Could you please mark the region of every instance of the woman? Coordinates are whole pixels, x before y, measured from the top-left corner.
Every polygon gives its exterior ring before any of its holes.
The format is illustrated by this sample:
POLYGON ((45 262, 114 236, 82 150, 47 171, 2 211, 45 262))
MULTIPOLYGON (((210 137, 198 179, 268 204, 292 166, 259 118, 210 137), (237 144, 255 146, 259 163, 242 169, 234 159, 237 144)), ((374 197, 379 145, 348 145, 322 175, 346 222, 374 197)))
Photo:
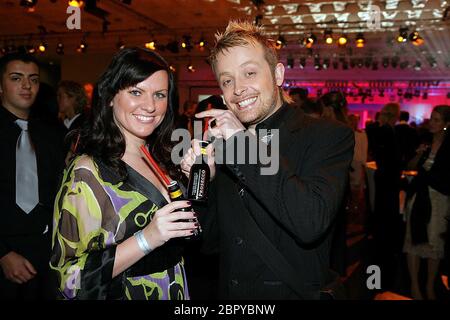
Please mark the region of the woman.
POLYGON ((88 104, 88 97, 83 87, 78 83, 73 81, 65 80, 58 83, 57 93, 57 97, 59 116, 64 126, 65 132, 67 133, 65 139, 65 149, 66 157, 65 162, 68 164, 74 153, 77 146, 77 141, 79 141, 79 130, 86 119, 84 112, 88 104))
POLYGON ((83 118, 83 112, 86 107, 88 103, 88 99, 83 87, 79 83, 72 81, 65 80, 60 82, 57 89, 57 98, 59 114, 62 119, 64 124, 68 131, 79 128, 81 126, 83 118))
POLYGON ((439 267, 440 261, 444 256, 445 243, 444 239, 450 207, 450 140, 448 136, 448 128, 450 128, 450 106, 442 105, 433 109, 429 125, 429 129, 433 136, 431 146, 422 145, 418 148, 416 156, 409 163, 410 169, 418 170, 418 174, 412 182, 412 191, 413 195, 409 198, 407 212, 407 230, 404 245, 404 250, 407 254, 408 260, 408 267, 411 278, 411 294, 414 299, 423 299, 419 283, 419 267, 421 258, 427 259, 427 272, 426 295, 428 299, 432 300, 436 298, 434 286, 439 267))
POLYGON ((53 243, 51 266, 58 275, 60 299, 189 299, 183 263, 181 242, 170 239, 191 236, 198 222, 179 222, 180 219, 195 219, 195 212, 180 212, 181 208, 189 206, 187 201, 170 202, 167 190, 144 161, 138 147, 145 144, 164 170, 174 178, 178 178, 181 172, 170 161, 170 138, 173 120, 173 111, 176 104, 176 90, 173 77, 165 60, 156 53, 137 48, 122 49, 114 58, 106 71, 99 80, 91 121, 81 132, 80 153, 67 168, 55 203, 53 243))

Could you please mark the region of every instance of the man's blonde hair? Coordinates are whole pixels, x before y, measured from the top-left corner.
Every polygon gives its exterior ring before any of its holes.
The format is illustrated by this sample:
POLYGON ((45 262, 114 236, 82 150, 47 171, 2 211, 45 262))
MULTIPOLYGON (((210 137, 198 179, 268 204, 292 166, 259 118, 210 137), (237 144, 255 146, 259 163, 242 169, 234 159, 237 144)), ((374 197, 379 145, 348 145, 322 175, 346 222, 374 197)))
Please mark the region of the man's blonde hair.
MULTIPOLYGON (((214 73, 217 75, 216 71, 217 57, 220 53, 227 51, 232 48, 240 46, 246 46, 250 45, 255 46, 259 43, 262 47, 264 51, 264 56, 269 65, 273 77, 275 80, 275 68, 279 61, 279 59, 276 47, 276 42, 267 36, 263 30, 262 26, 258 26, 248 21, 230 20, 224 32, 217 32, 215 35, 216 40, 214 46, 210 52, 209 60, 214 73)), ((281 88, 279 88, 281 97, 284 102, 291 102, 292 100, 286 92, 281 88)))

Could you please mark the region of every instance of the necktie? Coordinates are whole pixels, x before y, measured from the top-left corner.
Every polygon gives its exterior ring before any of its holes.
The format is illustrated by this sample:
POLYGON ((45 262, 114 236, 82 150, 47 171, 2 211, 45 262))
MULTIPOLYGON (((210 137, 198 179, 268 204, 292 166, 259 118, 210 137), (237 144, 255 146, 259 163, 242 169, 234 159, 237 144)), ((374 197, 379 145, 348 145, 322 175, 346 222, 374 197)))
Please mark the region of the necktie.
POLYGON ((37 168, 36 155, 31 142, 28 130, 28 121, 17 119, 16 123, 22 130, 22 131, 17 141, 16 150, 16 203, 27 215, 37 205, 39 201, 37 168))

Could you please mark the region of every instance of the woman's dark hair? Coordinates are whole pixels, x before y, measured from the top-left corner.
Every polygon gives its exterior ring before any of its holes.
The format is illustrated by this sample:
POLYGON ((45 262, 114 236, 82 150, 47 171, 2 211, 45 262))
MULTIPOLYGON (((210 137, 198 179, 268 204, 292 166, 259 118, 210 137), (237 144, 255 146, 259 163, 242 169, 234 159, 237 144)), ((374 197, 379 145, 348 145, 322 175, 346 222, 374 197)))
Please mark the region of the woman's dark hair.
POLYGON ((124 137, 113 118, 113 109, 110 105, 113 99, 119 91, 129 88, 143 81, 156 72, 162 70, 166 71, 169 76, 168 106, 164 119, 147 139, 150 152, 163 169, 174 179, 179 179, 181 174, 180 169, 171 162, 171 152, 173 145, 171 141, 171 135, 173 128, 174 110, 178 109, 178 94, 173 75, 166 61, 158 53, 140 48, 127 48, 116 53, 107 69, 100 78, 95 88, 90 120, 86 124, 81 131, 79 153, 84 153, 100 160, 118 173, 121 181, 126 180, 127 174, 125 164, 121 159, 124 154, 126 145, 124 137))
POLYGON ((319 98, 317 102, 323 108, 327 107, 331 107, 334 113, 337 120, 343 123, 348 124, 347 113, 348 112, 347 101, 343 93, 339 91, 333 91, 327 93, 319 98))

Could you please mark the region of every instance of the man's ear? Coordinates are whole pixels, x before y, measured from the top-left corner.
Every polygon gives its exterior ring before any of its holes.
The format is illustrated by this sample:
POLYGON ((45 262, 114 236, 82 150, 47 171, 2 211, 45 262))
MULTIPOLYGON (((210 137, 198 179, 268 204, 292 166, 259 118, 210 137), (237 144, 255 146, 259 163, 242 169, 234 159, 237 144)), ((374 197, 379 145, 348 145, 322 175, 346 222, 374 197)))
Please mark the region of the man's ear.
POLYGON ((278 63, 275 68, 275 79, 277 86, 281 86, 283 84, 284 78, 285 68, 283 64, 282 63, 278 63))

